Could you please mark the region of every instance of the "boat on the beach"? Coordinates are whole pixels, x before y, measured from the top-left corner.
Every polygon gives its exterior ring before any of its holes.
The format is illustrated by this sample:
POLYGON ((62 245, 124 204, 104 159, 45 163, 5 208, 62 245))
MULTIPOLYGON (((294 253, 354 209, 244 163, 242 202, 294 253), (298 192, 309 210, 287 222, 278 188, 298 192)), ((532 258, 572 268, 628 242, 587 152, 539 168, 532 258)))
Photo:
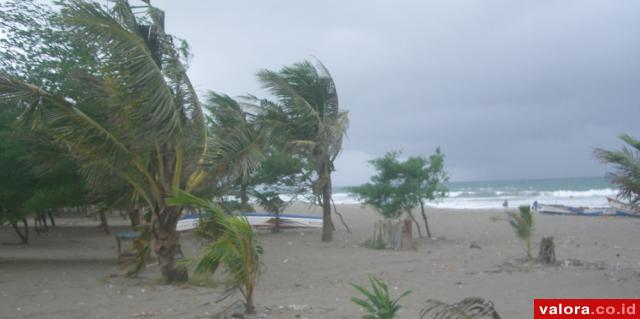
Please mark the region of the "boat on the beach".
POLYGON ((540 213, 554 215, 567 215, 590 216, 598 216, 607 215, 607 208, 595 208, 581 207, 577 207, 562 205, 539 204, 535 210, 540 213))
POLYGON ((546 204, 537 204, 533 206, 535 211, 543 214, 558 215, 591 216, 617 216, 640 217, 640 209, 612 198, 607 197, 610 207, 600 207, 596 208, 584 207, 576 207, 564 205, 546 204))
POLYGON ((613 198, 607 197, 608 202, 612 209, 615 213, 615 215, 624 216, 640 217, 640 208, 634 206, 627 203, 622 202, 613 198))
MULTIPOLYGON (((273 214, 265 212, 251 212, 249 213, 244 213, 240 216, 244 216, 253 227, 262 229, 273 228, 278 224, 279 228, 287 229, 290 228, 322 228, 323 218, 315 216, 291 214, 281 214, 277 217, 273 214)), ((180 218, 177 225, 177 231, 185 231, 195 229, 200 221, 200 216, 197 214, 188 214, 180 218)))

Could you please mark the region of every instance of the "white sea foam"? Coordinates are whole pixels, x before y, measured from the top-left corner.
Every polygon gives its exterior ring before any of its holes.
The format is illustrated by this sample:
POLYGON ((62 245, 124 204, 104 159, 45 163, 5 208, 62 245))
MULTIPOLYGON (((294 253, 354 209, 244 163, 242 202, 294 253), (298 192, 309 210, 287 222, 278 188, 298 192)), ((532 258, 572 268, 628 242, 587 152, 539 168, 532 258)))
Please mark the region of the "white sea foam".
MULTIPOLYGON (((461 209, 478 209, 501 208, 504 201, 507 200, 512 208, 522 205, 530 205, 535 201, 548 204, 557 204, 584 207, 602 207, 607 206, 607 202, 606 197, 615 197, 618 191, 609 187, 604 189, 593 189, 582 191, 563 190, 551 191, 525 191, 513 192, 505 191, 485 192, 481 195, 477 192, 470 191, 464 192, 460 191, 452 192, 447 197, 434 202, 429 202, 427 205, 431 207, 461 209)), ((356 204, 360 202, 348 193, 334 193, 333 196, 335 203, 346 204, 356 204)))

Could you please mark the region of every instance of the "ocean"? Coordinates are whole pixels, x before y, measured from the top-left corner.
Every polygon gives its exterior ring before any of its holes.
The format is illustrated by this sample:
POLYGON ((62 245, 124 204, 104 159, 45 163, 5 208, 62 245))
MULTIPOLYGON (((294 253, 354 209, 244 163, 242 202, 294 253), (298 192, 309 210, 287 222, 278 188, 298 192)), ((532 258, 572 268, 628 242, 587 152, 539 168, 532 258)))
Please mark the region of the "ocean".
MULTIPOLYGON (((608 206, 606 197, 615 197, 618 190, 603 177, 585 177, 583 178, 566 178, 544 179, 486 181, 458 182, 448 182, 449 195, 445 198, 426 204, 431 207, 461 209, 478 209, 501 208, 504 201, 508 201, 509 207, 516 207, 522 205, 530 205, 535 201, 544 204, 558 204, 583 207, 603 207, 608 206)), ((346 192, 346 187, 334 187, 333 198, 336 203, 359 203, 356 199, 346 192)))

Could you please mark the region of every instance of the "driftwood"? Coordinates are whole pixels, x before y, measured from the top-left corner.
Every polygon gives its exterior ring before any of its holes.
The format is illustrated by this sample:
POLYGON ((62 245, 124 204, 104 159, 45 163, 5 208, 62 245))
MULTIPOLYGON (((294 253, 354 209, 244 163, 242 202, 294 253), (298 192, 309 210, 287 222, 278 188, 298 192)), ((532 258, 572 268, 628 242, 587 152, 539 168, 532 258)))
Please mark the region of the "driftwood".
POLYGON ((387 219, 378 221, 374 225, 374 229, 373 236, 369 243, 372 246, 376 248, 387 248, 397 250, 406 250, 414 248, 412 234, 412 222, 410 219, 402 220, 396 220, 387 219))
POLYGON ((543 237, 541 241, 540 246, 538 257, 538 262, 549 265, 550 264, 556 264, 555 247, 553 240, 553 237, 543 237))

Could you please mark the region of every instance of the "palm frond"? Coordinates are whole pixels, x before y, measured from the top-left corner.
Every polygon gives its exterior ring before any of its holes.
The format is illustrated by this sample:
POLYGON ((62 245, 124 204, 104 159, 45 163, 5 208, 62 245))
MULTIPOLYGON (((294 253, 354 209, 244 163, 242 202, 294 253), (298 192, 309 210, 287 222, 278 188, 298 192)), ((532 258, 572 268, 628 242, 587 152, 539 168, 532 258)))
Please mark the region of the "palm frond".
POLYGON ((201 256, 196 260, 195 272, 199 275, 211 275, 222 265, 231 276, 233 286, 240 290, 246 301, 248 313, 253 311, 252 296, 260 271, 260 257, 263 249, 258 245, 253 229, 246 218, 237 216, 227 216, 212 203, 198 198, 185 192, 178 192, 177 195, 167 201, 170 205, 193 205, 212 213, 220 227, 216 239, 205 248, 201 256))
POLYGON ((126 115, 141 126, 137 134, 159 137, 168 137, 181 129, 181 115, 175 101, 172 93, 159 66, 154 59, 144 40, 136 30, 131 30, 132 24, 131 19, 126 17, 126 8, 121 8, 121 15, 128 24, 124 25, 101 7, 95 4, 77 0, 72 0, 65 3, 62 11, 64 20, 76 33, 91 37, 96 42, 102 54, 102 62, 107 66, 105 70, 116 80, 121 90, 121 96, 116 97, 120 100, 129 101, 129 103, 117 103, 124 106, 126 115))
POLYGON ((454 304, 448 304, 438 300, 430 299, 426 301, 424 308, 419 312, 419 319, 501 319, 494 307, 492 302, 476 297, 469 297, 471 298, 466 298, 459 302, 454 304))
POLYGON ((615 170, 607 174, 611 182, 619 187, 620 191, 618 197, 630 200, 632 204, 637 205, 640 201, 640 142, 628 135, 621 135, 620 138, 630 147, 624 147, 618 151, 612 151, 601 149, 595 149, 595 156, 603 163, 613 165, 615 170))
POLYGON ((267 136, 261 132, 256 131, 249 127, 239 127, 231 134, 227 134, 225 138, 215 137, 210 140, 211 144, 204 165, 219 173, 225 172, 234 179, 247 179, 250 173, 259 167, 264 157, 262 149, 266 142, 267 136))

